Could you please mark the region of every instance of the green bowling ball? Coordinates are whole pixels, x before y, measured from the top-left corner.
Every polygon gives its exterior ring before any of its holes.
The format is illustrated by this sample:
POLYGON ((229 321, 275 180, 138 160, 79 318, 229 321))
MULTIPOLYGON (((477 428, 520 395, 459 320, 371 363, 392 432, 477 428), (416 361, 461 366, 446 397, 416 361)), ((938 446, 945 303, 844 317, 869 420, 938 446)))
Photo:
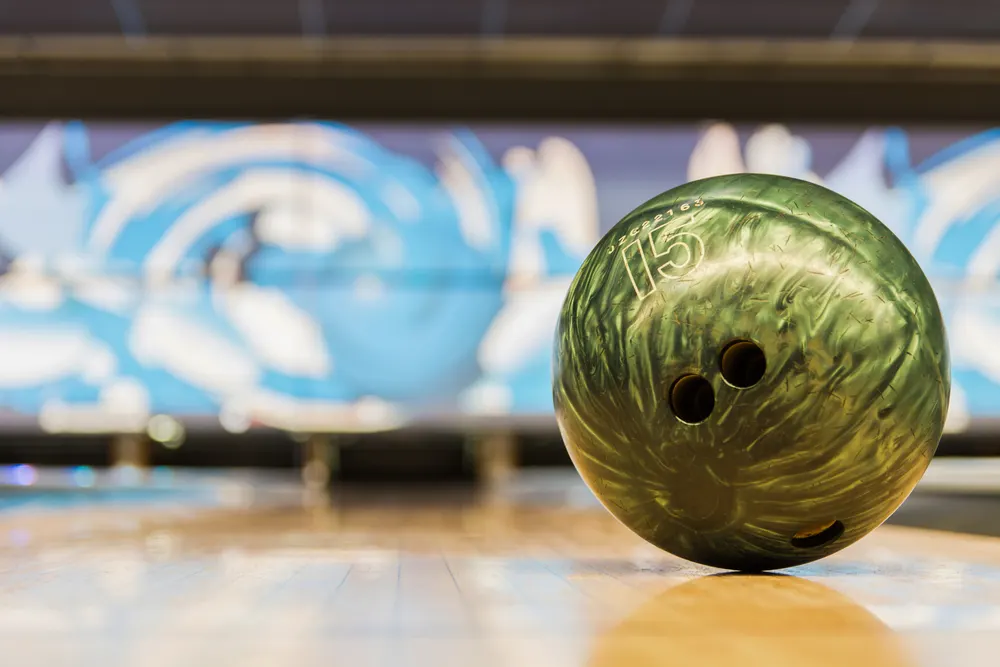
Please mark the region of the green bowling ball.
POLYGON ((682 558, 720 568, 749 571, 779 569, 813 561, 845 548, 879 526, 906 499, 925 471, 941 438, 950 395, 950 370, 944 325, 932 288, 913 257, 891 231, 861 207, 820 185, 784 177, 743 173, 694 181, 655 197, 624 217, 593 249, 572 281, 557 326, 554 363, 554 401, 560 430, 574 464, 594 494, 615 517, 646 541, 682 558))

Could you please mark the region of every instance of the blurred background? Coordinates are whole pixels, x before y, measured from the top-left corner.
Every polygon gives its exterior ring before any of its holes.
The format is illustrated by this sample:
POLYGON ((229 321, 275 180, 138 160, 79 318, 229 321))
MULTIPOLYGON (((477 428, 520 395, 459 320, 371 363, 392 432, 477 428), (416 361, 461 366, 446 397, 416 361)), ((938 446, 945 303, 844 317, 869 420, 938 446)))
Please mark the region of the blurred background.
POLYGON ((975 457, 976 464, 936 478, 943 485, 993 484, 987 457, 1000 455, 1000 292, 1000 65, 1000 7, 984 0, 765 0, 459 0, 336 2, 329 0, 55 0, 8 3, 0 16, 0 472, 7 487, 55 484, 90 488, 113 473, 126 483, 172 480, 179 469, 282 470, 320 488, 340 482, 475 480, 526 468, 571 469, 554 424, 550 391, 551 343, 558 309, 573 273, 602 234, 641 201, 688 180, 743 170, 782 174, 820 182, 872 210, 907 244, 933 281, 949 327, 955 381, 943 456, 975 457))

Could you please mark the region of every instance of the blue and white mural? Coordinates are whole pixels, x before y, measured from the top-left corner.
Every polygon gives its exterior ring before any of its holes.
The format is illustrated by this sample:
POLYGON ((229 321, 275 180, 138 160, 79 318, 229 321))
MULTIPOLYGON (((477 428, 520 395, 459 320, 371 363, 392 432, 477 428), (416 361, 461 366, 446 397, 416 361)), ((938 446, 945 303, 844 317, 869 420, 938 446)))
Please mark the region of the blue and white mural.
POLYGON ((549 364, 555 319, 571 276, 603 231, 642 200, 685 180, 744 170, 786 174, 825 183, 873 211, 908 244, 933 279, 949 321, 956 385, 951 427, 1000 416, 1000 356, 990 343, 1000 336, 1000 291, 993 289, 1000 261, 1000 133, 980 133, 728 126, 645 128, 455 128, 186 122, 160 126, 73 122, 0 127, 0 420, 38 423, 48 431, 143 429, 152 415, 164 413, 240 432, 257 424, 297 430, 387 428, 419 416, 533 415, 550 413, 549 364))
POLYGON ((470 132, 435 132, 432 159, 424 163, 384 148, 363 133, 339 125, 293 123, 277 125, 182 123, 146 132, 95 158, 91 148, 92 128, 74 123, 46 125, 7 169, 0 184, 0 249, 4 253, 0 289, 0 404, 15 414, 36 415, 47 430, 140 428, 153 413, 167 413, 183 417, 216 416, 224 427, 239 431, 257 423, 289 428, 382 428, 416 414, 543 412, 548 408, 548 358, 554 313, 570 275, 597 237, 593 183, 584 158, 570 143, 554 138, 504 152, 502 167, 470 132), (569 203, 563 211, 545 210, 554 196, 569 203))

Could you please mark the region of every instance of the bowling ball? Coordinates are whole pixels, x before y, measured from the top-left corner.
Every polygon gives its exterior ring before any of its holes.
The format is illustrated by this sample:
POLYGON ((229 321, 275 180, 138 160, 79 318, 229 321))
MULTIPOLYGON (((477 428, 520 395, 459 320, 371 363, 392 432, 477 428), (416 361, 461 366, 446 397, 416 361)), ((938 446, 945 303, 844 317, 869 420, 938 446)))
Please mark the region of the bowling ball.
POLYGON ((593 493, 616 518, 645 540, 682 558, 720 568, 750 571, 778 569, 820 559, 855 542, 886 520, 914 488, 933 456, 942 433, 950 392, 950 372, 944 325, 932 288, 913 257, 891 231, 858 205, 818 185, 785 177, 742 173, 691 182, 653 198, 626 216, 591 251, 571 283, 558 323, 554 355, 554 401, 560 430, 573 462, 593 493))

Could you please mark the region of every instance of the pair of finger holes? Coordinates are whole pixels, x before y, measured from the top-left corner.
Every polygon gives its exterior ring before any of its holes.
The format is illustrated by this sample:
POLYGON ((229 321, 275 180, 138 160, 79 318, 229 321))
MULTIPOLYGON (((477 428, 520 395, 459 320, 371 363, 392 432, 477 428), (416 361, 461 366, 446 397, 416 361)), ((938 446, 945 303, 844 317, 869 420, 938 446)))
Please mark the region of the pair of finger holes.
MULTIPOLYGON (((704 421, 711 415, 715 405, 714 391, 709 381, 701 375, 687 374, 676 379, 669 391, 669 402, 672 410, 679 420, 689 424, 696 424, 704 421)), ((719 359, 720 370, 726 382, 735 388, 749 388, 756 384, 763 378, 766 368, 766 358, 760 347, 749 340, 737 340, 728 344, 723 350, 719 359)))

